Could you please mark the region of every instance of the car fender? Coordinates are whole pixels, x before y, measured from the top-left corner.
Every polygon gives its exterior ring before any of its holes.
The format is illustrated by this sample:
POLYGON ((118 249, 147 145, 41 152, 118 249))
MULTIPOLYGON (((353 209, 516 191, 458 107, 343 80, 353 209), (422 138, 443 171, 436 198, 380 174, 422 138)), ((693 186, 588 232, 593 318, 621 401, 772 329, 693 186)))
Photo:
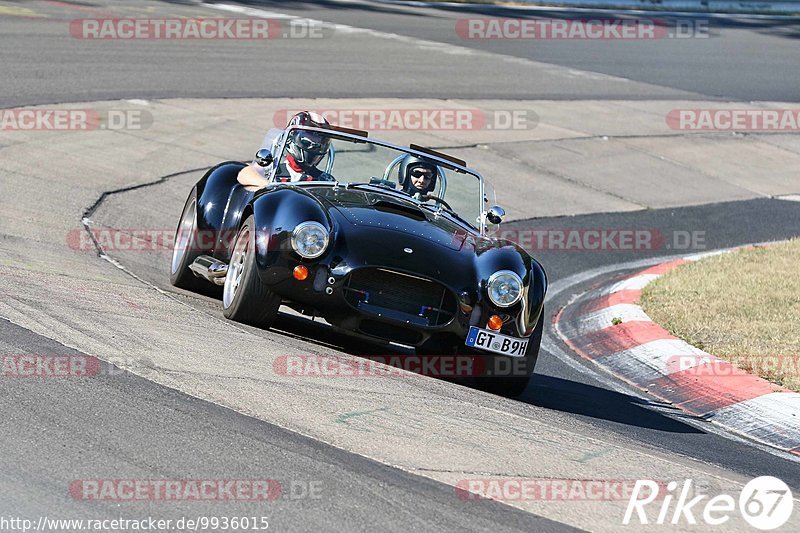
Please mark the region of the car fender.
POLYGON ((535 327, 543 310, 544 302, 548 284, 546 273, 541 264, 531 256, 530 261, 530 282, 527 295, 528 303, 528 314, 526 318, 525 331, 532 331, 535 327))
MULTIPOLYGON (((206 173, 196 184, 197 196, 197 218, 198 242, 205 253, 216 255, 222 251, 220 258, 227 261, 229 256, 227 247, 221 245, 225 235, 223 230, 226 214, 230 212, 229 207, 233 195, 237 191, 246 193, 245 189, 238 184, 237 177, 240 170, 247 165, 240 162, 229 161, 221 163, 210 169, 206 173)), ((238 228, 238 220, 233 228, 238 228)))
POLYGON ((526 336, 530 335, 535 327, 543 308, 544 299, 547 286, 547 281, 543 267, 522 248, 510 241, 491 239, 489 244, 478 248, 478 271, 481 281, 480 299, 486 304, 487 308, 494 308, 488 299, 486 283, 489 277, 494 273, 501 270, 509 270, 519 275, 525 288, 521 303, 517 304, 507 309, 516 318, 517 334, 526 336))
MULTIPOLYGON (((336 237, 334 224, 324 207, 315 197, 301 188, 287 184, 270 188, 256 195, 243 216, 253 214, 256 233, 256 260, 262 280, 266 283, 271 284, 281 281, 290 275, 290 262, 299 263, 306 262, 295 253, 291 245, 291 235, 294 228, 302 222, 313 221, 320 223, 331 233, 331 243, 326 253, 330 252, 336 237)), ((319 262, 325 255, 313 261, 319 262)))

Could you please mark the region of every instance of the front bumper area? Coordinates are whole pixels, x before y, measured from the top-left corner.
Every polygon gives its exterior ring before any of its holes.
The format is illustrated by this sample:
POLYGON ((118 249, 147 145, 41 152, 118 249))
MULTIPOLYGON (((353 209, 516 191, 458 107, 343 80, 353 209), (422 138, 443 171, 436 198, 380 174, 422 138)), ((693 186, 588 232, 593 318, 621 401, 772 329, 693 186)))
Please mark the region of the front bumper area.
MULTIPOLYGON (((319 316, 338 328, 373 340, 397 343, 418 348, 433 342, 440 345, 463 344, 471 326, 485 327, 489 316, 498 312, 480 303, 476 287, 474 294, 459 293, 439 282, 383 266, 361 266, 356 268, 320 263, 315 264, 289 259, 285 264, 273 266, 261 272, 262 279, 289 304, 307 314, 319 316), (292 277, 292 269, 302 263, 311 272, 307 279, 300 281, 292 277)), ((504 325, 500 332, 520 338, 515 313, 504 310, 504 325)))

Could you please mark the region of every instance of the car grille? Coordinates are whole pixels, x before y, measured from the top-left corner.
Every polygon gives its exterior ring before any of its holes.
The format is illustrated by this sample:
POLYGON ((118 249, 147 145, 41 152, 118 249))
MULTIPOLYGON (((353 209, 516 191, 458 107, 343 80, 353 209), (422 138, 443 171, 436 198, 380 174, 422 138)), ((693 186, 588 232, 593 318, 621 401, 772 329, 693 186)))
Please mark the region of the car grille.
POLYGON ((456 299, 452 292, 440 283, 414 276, 379 268, 363 268, 352 271, 344 287, 345 300, 355 308, 365 313, 423 326, 438 326, 445 325, 454 317, 458 307, 456 299))

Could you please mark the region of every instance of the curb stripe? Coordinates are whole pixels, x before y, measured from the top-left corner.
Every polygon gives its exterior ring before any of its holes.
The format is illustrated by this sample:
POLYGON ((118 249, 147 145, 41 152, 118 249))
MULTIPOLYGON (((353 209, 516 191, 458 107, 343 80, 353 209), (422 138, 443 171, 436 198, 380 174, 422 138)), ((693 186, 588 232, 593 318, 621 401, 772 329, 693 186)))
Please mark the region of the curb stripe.
POLYGON ((568 304, 555 317, 557 332, 567 345, 582 357, 594 362, 618 377, 694 415, 700 416, 742 435, 800 456, 800 394, 786 391, 760 377, 750 374, 731 363, 711 355, 675 337, 652 320, 638 304, 644 286, 680 265, 728 252, 724 250, 696 254, 654 266, 625 278, 591 289, 568 304), (616 319, 623 320, 619 325, 612 324, 616 319))
POLYGON ((627 289, 608 294, 603 296, 598 299, 588 301, 578 309, 578 314, 588 313, 621 304, 634 304, 640 300, 642 290, 627 289))
POLYGON ((753 375, 734 371, 738 368, 723 360, 716 364, 705 364, 664 376, 653 383, 655 388, 668 390, 672 402, 693 414, 704 416, 716 410, 777 391, 779 387, 753 375))
POLYGON ((724 426, 734 428, 737 432, 745 434, 763 443, 787 450, 795 454, 800 455, 800 395, 792 392, 775 392, 746 401, 718 410, 711 419, 724 426))
POLYGON ((655 275, 660 276, 688 262, 687 257, 678 259, 656 265, 645 270, 639 273, 638 275, 655 275))
POLYGON ((645 286, 655 279, 657 279, 661 274, 650 273, 646 274, 643 273, 638 275, 628 278, 616 283, 609 288, 608 293, 615 293, 628 290, 637 290, 641 291, 645 286))
POLYGON ((678 339, 660 339, 638 345, 611 355, 598 357, 599 363, 607 366, 614 371, 624 375, 633 382, 648 388, 660 380, 677 372, 683 367, 689 371, 693 370, 686 365, 699 366, 704 362, 703 356, 709 357, 699 350, 678 339), (664 357, 665 353, 673 354, 669 357, 664 357))
POLYGON ((582 323, 578 328, 583 332, 595 331, 601 329, 614 326, 614 320, 621 320, 622 323, 634 321, 649 321, 649 317, 644 312, 638 305, 630 304, 618 304, 586 314, 582 318, 582 323))
POLYGON ((684 258, 686 262, 695 262, 705 258, 710 257, 721 255, 729 252, 729 250, 716 250, 718 251, 704 252, 700 253, 691 255, 684 258))
POLYGON ((592 332, 587 333, 570 341, 590 359, 631 349, 637 346, 658 340, 671 339, 677 339, 673 337, 663 328, 654 322, 648 321, 631 321, 592 332))

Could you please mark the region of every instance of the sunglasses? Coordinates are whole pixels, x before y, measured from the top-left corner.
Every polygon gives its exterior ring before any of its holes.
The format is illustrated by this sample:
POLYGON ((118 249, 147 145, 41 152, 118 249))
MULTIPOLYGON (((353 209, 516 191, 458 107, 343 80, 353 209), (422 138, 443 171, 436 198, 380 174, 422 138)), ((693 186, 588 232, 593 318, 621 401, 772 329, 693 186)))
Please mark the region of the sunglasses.
POLYGON ((432 178, 433 172, 429 169, 421 168, 411 169, 411 176, 415 178, 423 178, 428 179, 432 178))

